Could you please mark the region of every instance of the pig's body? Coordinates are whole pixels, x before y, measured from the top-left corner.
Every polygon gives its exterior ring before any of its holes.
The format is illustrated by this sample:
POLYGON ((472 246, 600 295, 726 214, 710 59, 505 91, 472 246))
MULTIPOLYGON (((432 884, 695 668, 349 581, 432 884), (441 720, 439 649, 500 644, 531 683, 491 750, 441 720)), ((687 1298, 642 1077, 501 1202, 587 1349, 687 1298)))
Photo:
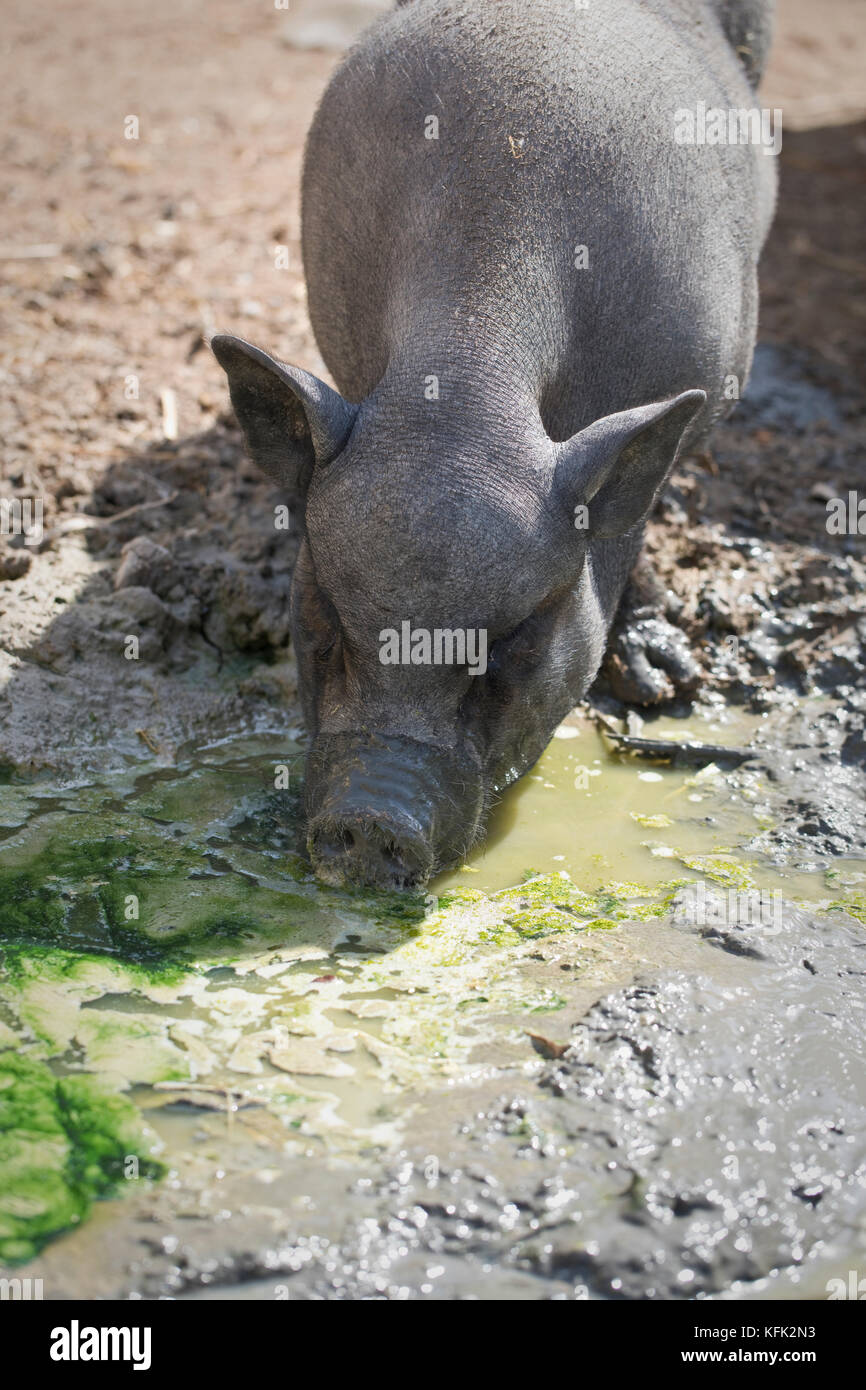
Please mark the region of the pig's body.
POLYGON ((756 144, 685 146, 674 139, 675 111, 751 107, 767 40, 766 7, 757 0, 610 0, 578 10, 571 0, 410 0, 364 35, 332 79, 312 126, 303 176, 303 240, 311 319, 320 348, 344 401, 290 368, 286 432, 296 440, 307 427, 309 449, 300 462, 281 460, 275 384, 262 373, 282 369, 234 340, 215 340, 252 453, 306 503, 307 536, 296 574, 294 629, 313 747, 308 771, 311 850, 324 877, 400 884, 418 882, 478 836, 491 795, 533 763, 559 720, 584 693, 601 661, 607 633, 640 544, 645 517, 681 446, 695 444, 731 403, 730 381, 746 382, 757 318, 756 263, 774 206, 774 161, 756 144), (407 618, 414 626, 484 628, 498 656, 486 678, 380 664, 377 634, 407 618), (588 530, 574 530, 581 503, 589 503, 588 530))
POLYGON ((364 36, 330 82, 309 133, 303 181, 303 249, 311 320, 321 352, 342 393, 360 402, 380 384, 389 365, 398 390, 411 389, 417 371, 478 380, 485 372, 498 396, 506 376, 516 397, 539 404, 547 432, 561 441, 606 414, 701 386, 709 399, 694 428, 705 429, 724 408, 723 379, 732 372, 744 378, 750 362, 757 316, 756 262, 774 208, 774 161, 753 145, 694 148, 675 143, 673 113, 679 108, 753 106, 754 92, 709 0, 605 0, 581 10, 567 0, 416 0, 400 7, 364 36), (575 246, 588 246, 589 269, 575 269, 575 246), (438 117, 439 139, 424 138, 426 116, 438 117))

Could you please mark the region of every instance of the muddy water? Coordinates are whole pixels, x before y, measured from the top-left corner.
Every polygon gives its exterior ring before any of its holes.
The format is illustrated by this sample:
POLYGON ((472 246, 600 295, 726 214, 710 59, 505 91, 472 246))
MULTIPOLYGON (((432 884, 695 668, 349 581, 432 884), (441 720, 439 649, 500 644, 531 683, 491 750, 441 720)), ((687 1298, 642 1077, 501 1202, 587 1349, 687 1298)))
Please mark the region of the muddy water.
MULTIPOLYGON (((726 775, 713 765, 685 771, 612 756, 593 727, 574 716, 562 726, 538 765, 496 808, 488 840, 461 866, 415 897, 341 892, 316 884, 304 859, 300 799, 301 745, 269 739, 249 737, 191 751, 177 766, 128 770, 98 786, 10 785, 0 788, 0 1096, 25 1095, 22 1107, 0 1115, 12 1156, 0 1180, 0 1255, 10 1262, 36 1256, 46 1239, 84 1221, 94 1200, 119 1191, 119 1168, 132 1157, 148 1182, 174 1169, 191 1192, 209 1187, 215 1172, 277 1173, 285 1161, 352 1161, 399 1152, 422 1101, 537 1064, 526 1034, 561 1032, 607 987, 632 977, 647 957, 682 966, 682 937, 665 918, 681 885, 702 880, 715 889, 784 888, 789 898, 825 904, 848 891, 857 902, 865 866, 851 863, 831 887, 822 874, 787 874, 747 847, 767 819, 760 774, 726 775), (69 1131, 67 1092, 84 1078, 105 1117, 69 1131), (35 1095, 56 1121, 54 1143, 33 1143, 25 1117, 35 1095), (101 1154, 85 1167, 94 1180, 70 1189, 64 1153, 101 1154), (630 937, 625 924, 643 921, 650 936, 630 937)), ((730 715, 721 720, 656 723, 645 734, 729 744, 747 743, 759 721, 730 715)), ((122 1201, 100 1211, 100 1228, 110 1212, 122 1221, 122 1201)))
MULTIPOLYGON (((434 887, 447 888, 473 874, 472 885, 493 893, 515 882, 515 870, 547 873, 565 869, 577 882, 594 884, 611 880, 659 884, 671 878, 671 866, 662 850, 673 842, 684 853, 707 853, 748 837, 754 826, 747 811, 735 808, 719 777, 712 775, 696 780, 695 773, 627 758, 613 758, 607 752, 601 736, 592 725, 574 719, 562 724, 535 769, 508 792, 494 814, 486 840, 457 872, 442 876, 434 887)), ((651 737, 697 738, 733 744, 743 730, 726 726, 668 722, 651 726, 651 737)))
MULTIPOLYGON (((562 724, 534 770, 509 790, 494 812, 487 837, 462 866, 436 879, 433 888, 441 892, 462 882, 492 893, 515 883, 519 872, 565 872, 586 887, 614 881, 659 886, 677 876, 696 877, 688 863, 706 856, 730 854, 741 866, 751 865, 765 890, 779 890, 804 901, 824 901, 829 895, 822 875, 781 871, 744 847, 771 818, 763 798, 761 777, 730 777, 710 762, 697 769, 679 769, 630 756, 614 756, 593 723, 574 714, 562 724)), ((650 739, 738 747, 750 746, 766 725, 768 716, 726 709, 719 714, 698 714, 686 719, 661 718, 645 723, 641 734, 650 739)))

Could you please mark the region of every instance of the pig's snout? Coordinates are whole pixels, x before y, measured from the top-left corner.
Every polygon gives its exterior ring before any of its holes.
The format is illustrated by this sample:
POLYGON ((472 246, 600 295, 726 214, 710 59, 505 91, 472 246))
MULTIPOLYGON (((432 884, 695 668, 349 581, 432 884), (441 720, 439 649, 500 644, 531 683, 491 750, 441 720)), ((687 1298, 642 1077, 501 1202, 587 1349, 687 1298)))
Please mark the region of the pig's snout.
POLYGON ((342 884, 347 882, 369 884, 382 888, 407 888, 422 884, 429 875, 432 857, 429 847, 422 838, 409 835, 405 827, 347 818, 311 827, 309 845, 318 876, 326 882, 342 884))
MULTIPOLYGON (((437 867, 457 853, 457 823, 465 819, 459 814, 453 788, 454 770, 449 759, 438 751, 404 738, 339 735, 319 739, 311 754, 307 771, 308 846, 318 878, 335 885, 363 884, 385 889, 402 889, 422 886, 437 867)), ((475 807, 468 815, 470 822, 478 817, 475 807)))

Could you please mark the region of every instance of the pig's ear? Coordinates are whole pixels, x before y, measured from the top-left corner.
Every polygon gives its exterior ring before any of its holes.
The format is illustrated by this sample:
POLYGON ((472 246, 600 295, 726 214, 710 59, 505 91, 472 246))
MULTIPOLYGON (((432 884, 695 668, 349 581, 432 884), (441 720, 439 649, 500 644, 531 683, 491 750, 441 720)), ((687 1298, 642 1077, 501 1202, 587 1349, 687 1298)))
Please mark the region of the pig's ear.
POLYGON ((304 499, 314 466, 327 464, 340 452, 354 424, 358 408, 312 374, 279 362, 260 349, 234 336, 216 335, 211 341, 212 350, 228 377, 231 399, 252 460, 273 480, 283 486, 296 502, 304 499))
POLYGON ((571 514, 578 505, 586 505, 588 517, 586 525, 589 537, 608 538, 626 533, 648 516, 657 493, 674 463, 686 429, 707 399, 705 391, 695 388, 668 400, 605 416, 557 447, 555 486, 571 514))

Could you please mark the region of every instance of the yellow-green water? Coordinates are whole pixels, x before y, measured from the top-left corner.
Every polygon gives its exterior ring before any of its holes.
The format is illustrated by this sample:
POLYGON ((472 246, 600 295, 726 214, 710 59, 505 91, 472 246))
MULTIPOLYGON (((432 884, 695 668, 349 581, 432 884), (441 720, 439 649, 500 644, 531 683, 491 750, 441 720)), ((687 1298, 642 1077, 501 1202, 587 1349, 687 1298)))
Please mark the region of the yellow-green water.
MULTIPOLYGON (((702 768, 676 768, 626 755, 613 755, 595 725, 575 713, 559 727, 535 769, 507 791, 493 813, 488 833, 463 866, 439 876, 432 886, 438 892, 463 883, 492 893, 515 882, 518 875, 530 869, 543 874, 563 870, 587 889, 611 881, 661 885, 683 870, 682 859, 731 852, 749 863, 760 862, 761 886, 814 900, 828 896, 822 875, 781 870, 742 848, 769 822, 762 805, 762 776, 745 777, 736 793, 725 770, 708 763, 702 768)), ((728 710, 721 718, 661 719, 646 723, 641 734, 648 739, 689 741, 724 746, 747 746, 764 722, 763 716, 728 710)))

